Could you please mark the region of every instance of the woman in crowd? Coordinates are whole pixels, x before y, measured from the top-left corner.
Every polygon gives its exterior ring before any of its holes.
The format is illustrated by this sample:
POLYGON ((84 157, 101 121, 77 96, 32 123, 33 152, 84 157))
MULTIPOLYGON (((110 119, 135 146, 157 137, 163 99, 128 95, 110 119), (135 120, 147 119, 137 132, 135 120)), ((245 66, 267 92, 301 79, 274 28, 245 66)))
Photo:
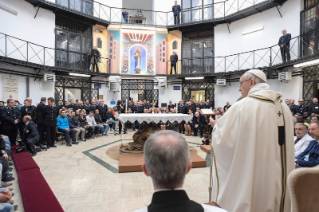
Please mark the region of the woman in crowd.
MULTIPOLYGON (((188 136, 192 135, 191 134, 193 125, 194 125, 192 120, 194 119, 191 119, 191 120, 184 124, 185 131, 185 135, 188 136)), ((189 110, 188 114, 192 116, 194 116, 193 111, 191 110, 189 110)))

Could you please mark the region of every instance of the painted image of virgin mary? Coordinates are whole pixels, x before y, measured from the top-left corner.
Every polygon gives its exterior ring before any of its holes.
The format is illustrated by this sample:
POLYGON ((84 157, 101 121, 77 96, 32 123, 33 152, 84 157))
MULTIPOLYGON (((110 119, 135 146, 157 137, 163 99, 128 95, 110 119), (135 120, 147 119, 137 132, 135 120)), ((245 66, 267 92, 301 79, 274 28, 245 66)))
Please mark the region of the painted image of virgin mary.
POLYGON ((141 54, 139 49, 136 49, 136 50, 133 56, 135 60, 135 69, 134 69, 136 73, 136 74, 140 74, 141 69, 140 68, 141 58, 141 54))

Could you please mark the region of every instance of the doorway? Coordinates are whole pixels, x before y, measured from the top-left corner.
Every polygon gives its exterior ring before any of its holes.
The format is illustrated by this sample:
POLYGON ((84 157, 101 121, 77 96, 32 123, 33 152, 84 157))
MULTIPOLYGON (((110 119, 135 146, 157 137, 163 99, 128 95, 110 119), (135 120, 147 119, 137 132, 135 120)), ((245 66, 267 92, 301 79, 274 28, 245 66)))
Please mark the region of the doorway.
POLYGON ((201 102, 202 100, 206 101, 205 98, 205 90, 192 90, 191 93, 191 99, 192 97, 194 102, 198 101, 201 102))

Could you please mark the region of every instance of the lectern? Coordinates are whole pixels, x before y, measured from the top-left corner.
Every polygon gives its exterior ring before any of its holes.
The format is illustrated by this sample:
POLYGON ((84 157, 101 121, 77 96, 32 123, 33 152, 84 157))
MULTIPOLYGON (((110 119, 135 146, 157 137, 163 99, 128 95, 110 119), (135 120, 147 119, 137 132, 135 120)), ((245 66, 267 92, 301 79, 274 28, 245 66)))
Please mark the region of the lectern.
POLYGON ((202 140, 203 145, 209 145, 210 141, 208 140, 210 139, 209 124, 210 123, 209 118, 211 116, 215 116, 215 113, 210 109, 201 109, 201 114, 204 116, 206 116, 206 123, 207 121, 206 129, 206 133, 204 139, 205 140, 202 140))

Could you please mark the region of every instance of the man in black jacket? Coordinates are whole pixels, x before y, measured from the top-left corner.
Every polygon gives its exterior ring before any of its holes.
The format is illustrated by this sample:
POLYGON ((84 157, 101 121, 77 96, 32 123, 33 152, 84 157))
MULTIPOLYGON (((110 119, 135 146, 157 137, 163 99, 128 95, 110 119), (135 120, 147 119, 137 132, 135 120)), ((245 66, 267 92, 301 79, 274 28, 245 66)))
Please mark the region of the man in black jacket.
POLYGON ((99 73, 98 62, 99 64, 101 55, 99 51, 97 50, 97 46, 94 46, 91 52, 91 58, 90 71, 93 71, 93 73, 95 68, 96 68, 96 72, 99 73))
POLYGON ((74 129, 76 140, 81 132, 81 137, 82 141, 86 141, 85 134, 86 129, 85 131, 85 129, 80 127, 78 119, 75 115, 75 113, 76 112, 72 111, 71 110, 70 115, 68 119, 69 123, 69 127, 72 131, 74 129))
MULTIPOLYGON (((107 114, 106 116, 108 109, 107 105, 104 104, 104 100, 101 100, 101 105, 99 105, 98 104, 97 109, 99 109, 99 112, 103 122, 106 122, 107 118, 107 114)), ((93 113, 95 112, 94 110, 93 113)))
POLYGON ((175 25, 180 23, 180 19, 179 15, 180 17, 180 12, 181 10, 180 5, 177 5, 177 1, 175 1, 175 5, 172 7, 172 11, 174 15, 174 23, 175 25))
POLYGON ((37 105, 36 112, 36 116, 37 116, 36 120, 39 136, 39 145, 42 147, 44 144, 44 109, 46 102, 46 97, 42 97, 41 100, 41 102, 37 105))
POLYGON ((58 115, 57 109, 54 105, 54 98, 50 97, 48 99, 48 105, 44 107, 43 113, 44 119, 44 123, 46 135, 46 139, 47 147, 48 149, 52 147, 57 147, 54 145, 56 137, 57 118, 57 113, 58 115))
POLYGON ((3 134, 8 136, 10 141, 11 145, 12 146, 16 145, 17 129, 18 130, 19 123, 21 120, 21 115, 18 109, 19 108, 14 107, 15 103, 16 102, 12 99, 8 99, 7 102, 7 106, 1 110, 2 124, 2 132, 3 134))
POLYGON ((308 110, 308 106, 304 104, 304 100, 303 99, 299 99, 298 101, 299 105, 296 105, 293 111, 295 115, 297 113, 298 113, 302 115, 304 112, 309 112, 308 110))
POLYGON ((285 29, 283 30, 282 31, 283 36, 280 37, 278 44, 280 47, 282 58, 283 62, 290 61, 290 45, 291 35, 292 34, 288 33, 285 29))
POLYGON ((195 112, 195 114, 193 118, 193 128, 194 136, 197 136, 198 130, 200 130, 200 138, 204 137, 203 136, 204 129, 206 125, 206 121, 204 116, 201 116, 199 112, 195 112))
POLYGON ((176 64, 178 61, 178 56, 174 50, 173 53, 170 57, 171 67, 171 68, 170 74, 172 74, 172 70, 174 67, 174 71, 176 75, 176 64))
POLYGON ((38 142, 39 138, 39 135, 36 126, 32 120, 31 116, 27 115, 23 117, 23 121, 25 125, 24 129, 23 130, 23 142, 32 156, 35 156, 37 152, 34 145, 38 142))
MULTIPOLYGON (((27 115, 29 115, 31 118, 34 124, 35 122, 36 124, 36 107, 32 106, 30 101, 26 99, 25 101, 24 99, 24 106, 20 109, 21 117, 22 118, 27 115)), ((21 136, 22 134, 21 138, 23 139, 23 131, 25 124, 21 119, 21 122, 19 124, 19 129, 21 136)))
POLYGON ((135 212, 146 211, 163 211, 168 212, 172 211, 185 212, 205 211, 216 212, 225 212, 225 210, 220 209, 216 203, 210 203, 211 205, 200 204, 190 200, 183 187, 186 175, 192 167, 192 162, 191 164, 189 146, 186 141, 185 138, 176 132, 168 130, 163 130, 155 133, 150 136, 145 143, 144 150, 144 159, 145 161, 142 166, 142 169, 146 176, 150 176, 155 190, 150 205, 149 205, 135 212), (176 159, 177 155, 179 159, 176 159))
POLYGON ((83 104, 83 109, 87 110, 86 111, 86 115, 88 115, 91 110, 90 106, 91 108, 91 104, 90 104, 88 99, 85 99, 84 106, 83 104))
POLYGON ((115 118, 112 112, 113 112, 111 108, 109 108, 107 113, 106 116, 106 120, 107 118, 106 124, 110 125, 111 123, 112 125, 111 131, 112 129, 115 130, 115 127, 116 123, 115 118))
POLYGON ((313 98, 313 102, 310 104, 309 109, 309 114, 316 113, 314 114, 319 114, 319 107, 318 100, 317 98, 313 98))

